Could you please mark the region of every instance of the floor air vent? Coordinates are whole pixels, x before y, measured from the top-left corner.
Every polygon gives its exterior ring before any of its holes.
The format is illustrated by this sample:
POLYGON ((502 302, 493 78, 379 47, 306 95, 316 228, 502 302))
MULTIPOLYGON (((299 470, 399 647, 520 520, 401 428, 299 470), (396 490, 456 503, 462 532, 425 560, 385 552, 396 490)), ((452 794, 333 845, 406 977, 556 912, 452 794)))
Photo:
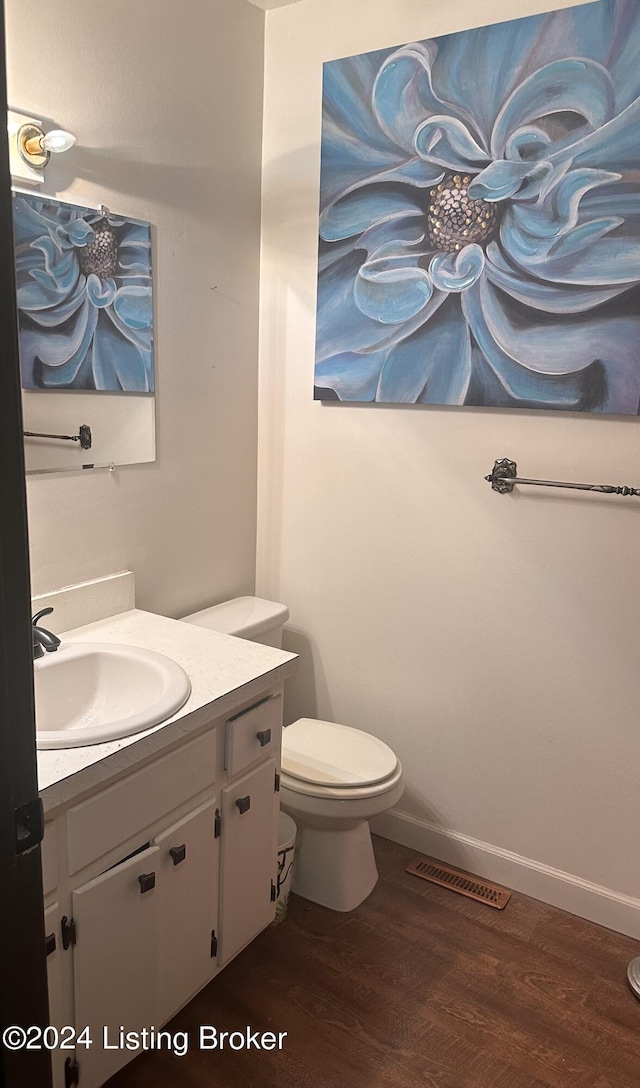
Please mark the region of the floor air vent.
POLYGON ((503 909, 511 897, 512 892, 481 879, 472 877, 451 867, 424 857, 418 856, 407 866, 406 871, 421 878, 498 909, 503 909))

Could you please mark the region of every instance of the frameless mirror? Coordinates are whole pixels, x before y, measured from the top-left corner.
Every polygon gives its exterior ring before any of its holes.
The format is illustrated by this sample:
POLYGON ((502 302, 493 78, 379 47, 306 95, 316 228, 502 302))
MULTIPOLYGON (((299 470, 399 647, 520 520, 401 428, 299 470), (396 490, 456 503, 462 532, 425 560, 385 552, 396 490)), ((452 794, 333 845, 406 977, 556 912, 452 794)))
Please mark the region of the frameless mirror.
POLYGON ((67 203, 39 194, 15 191, 13 200, 18 311, 26 470, 30 473, 97 468, 153 461, 155 457, 155 419, 151 253, 151 224, 116 214, 104 207, 97 209, 67 203))

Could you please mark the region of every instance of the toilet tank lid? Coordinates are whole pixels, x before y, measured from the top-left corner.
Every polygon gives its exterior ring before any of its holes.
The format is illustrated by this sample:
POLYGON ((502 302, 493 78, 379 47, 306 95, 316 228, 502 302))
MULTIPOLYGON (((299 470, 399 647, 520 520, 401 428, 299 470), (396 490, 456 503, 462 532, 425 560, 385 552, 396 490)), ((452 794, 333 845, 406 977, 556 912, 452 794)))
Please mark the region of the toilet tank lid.
POLYGON ((259 635, 270 629, 284 624, 289 617, 288 607, 280 603, 252 596, 242 596, 210 607, 184 617, 183 621, 212 630, 249 639, 259 635))

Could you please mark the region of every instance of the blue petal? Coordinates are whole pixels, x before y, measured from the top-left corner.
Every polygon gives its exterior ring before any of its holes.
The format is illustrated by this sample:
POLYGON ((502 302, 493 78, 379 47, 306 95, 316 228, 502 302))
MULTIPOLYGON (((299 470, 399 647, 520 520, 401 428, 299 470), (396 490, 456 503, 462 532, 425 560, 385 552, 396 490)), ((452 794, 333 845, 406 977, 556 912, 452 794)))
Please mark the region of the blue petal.
POLYGON ((372 350, 376 347, 380 338, 380 326, 364 315, 355 303, 353 286, 362 261, 362 254, 351 252, 333 263, 319 276, 318 288, 316 328, 316 354, 319 361, 341 352, 372 350))
MULTIPOLYGON (((150 249, 151 245, 150 226, 148 223, 132 220, 125 220, 119 234, 118 241, 118 248, 135 246, 150 249)), ((110 217, 109 221, 112 226, 114 222, 110 217)))
POLYGON ((416 219, 410 218, 404 222, 400 221, 377 225, 364 233, 358 241, 358 250, 347 249, 339 243, 333 243, 337 249, 336 259, 332 259, 332 252, 322 252, 326 243, 321 243, 316 326, 316 350, 318 359, 324 359, 341 352, 377 350, 397 340, 399 335, 408 336, 425 320, 428 309, 420 310, 403 325, 401 335, 396 325, 387 325, 375 318, 368 316, 357 305, 354 284, 364 263, 362 249, 366 249, 373 258, 380 257, 411 267, 421 260, 428 259, 423 253, 424 233, 422 226, 416 226, 416 219))
POLYGON ((354 295, 356 304, 362 313, 376 321, 386 324, 396 324, 403 323, 416 316, 426 305, 434 292, 428 273, 422 267, 409 265, 405 257, 399 265, 386 258, 377 258, 363 264, 359 271, 354 288, 354 295))
POLYGON ((373 109, 382 131, 407 152, 412 153, 414 149, 414 138, 418 126, 431 116, 451 116, 465 123, 478 136, 472 117, 466 108, 454 106, 436 95, 433 89, 431 70, 437 51, 437 44, 431 41, 410 44, 395 51, 382 64, 373 89, 373 109))
POLYGON ((454 102, 458 109, 472 107, 476 127, 486 145, 496 116, 506 97, 527 74, 527 67, 535 48, 536 36, 544 22, 544 16, 533 16, 443 36, 437 40, 438 52, 433 68, 433 85, 438 97, 454 102))
POLYGON ((390 350, 382 371, 376 398, 379 402, 400 403, 463 404, 468 387, 470 375, 471 343, 467 326, 457 303, 443 295, 439 298, 442 304, 426 324, 411 337, 390 350))
POLYGON ((582 316, 552 319, 546 323, 528 318, 504 305, 504 298, 485 280, 462 296, 462 304, 473 335, 493 368, 512 395, 550 401, 549 407, 578 406, 589 394, 590 369, 595 362, 606 375, 606 396, 598 406, 603 411, 637 414, 640 391, 640 369, 637 365, 637 346, 640 329, 640 317, 595 316, 589 319, 582 316))
POLYGON ((321 206, 372 176, 401 166, 408 156, 400 151, 394 139, 390 141, 381 130, 372 112, 371 97, 379 65, 389 51, 372 53, 325 63, 323 67, 323 110, 322 133, 321 206))
POLYGON ((507 261, 496 243, 492 242, 487 248, 485 254, 486 261, 485 268, 488 279, 514 299, 530 307, 548 313, 566 314, 586 312, 629 289, 627 284, 598 287, 581 287, 568 284, 547 283, 529 275, 507 261))
POLYGON ((107 313, 103 312, 94 335, 91 360, 96 389, 133 392, 149 392, 151 387, 149 377, 149 364, 148 353, 142 352, 130 341, 122 337, 108 317, 107 313))
POLYGON ((499 160, 492 163, 472 180, 468 188, 468 195, 475 200, 480 199, 490 202, 495 202, 522 194, 527 200, 538 193, 553 170, 551 163, 543 161, 533 163, 499 160))
POLYGON ((411 216, 424 218, 423 208, 413 199, 412 195, 376 188, 354 192, 326 208, 320 216, 320 236, 327 241, 334 241, 360 234, 372 225, 381 221, 389 221, 399 217, 405 218, 411 216))
POLYGON ((573 229, 573 238, 568 234, 566 247, 561 245, 561 231, 557 230, 551 237, 543 238, 540 230, 537 238, 526 230, 521 229, 518 221, 520 209, 512 207, 504 216, 501 226, 501 244, 507 256, 525 270, 542 280, 566 284, 599 287, 617 284, 631 285, 640 281, 640 241, 619 236, 601 237, 616 224, 616 220, 602 220, 590 227, 587 223, 584 230, 573 229), (570 252, 579 246, 583 246, 575 252, 570 252))
POLYGON ((389 139, 381 130, 373 113, 372 106, 373 91, 380 67, 389 54, 389 50, 363 54, 328 62, 323 65, 323 146, 335 143, 344 153, 355 152, 355 162, 367 148, 369 161, 373 158, 380 162, 380 157, 396 158, 398 151, 394 135, 389 139))
POLYGON ((56 214, 48 215, 40 206, 42 201, 38 201, 37 208, 32 202, 35 198, 14 195, 13 202, 13 214, 14 236, 16 245, 30 243, 33 239, 43 235, 47 235, 51 226, 56 226, 58 222, 56 214))
POLYGON ((141 275, 145 275, 150 279, 150 253, 149 248, 137 245, 126 248, 118 244, 118 272, 133 272, 141 275))
MULTIPOLYGON (((506 351, 494 338, 487 325, 480 290, 483 280, 461 296, 461 304, 471 332, 484 357, 508 395, 524 407, 529 406, 563 409, 591 409, 593 405, 590 396, 590 365, 598 358, 587 344, 582 343, 584 371, 576 373, 546 372, 534 371, 521 363, 517 352, 518 346, 522 346, 522 337, 518 344, 510 343, 510 351, 506 351)), ((562 355, 564 345, 569 346, 577 327, 573 325, 563 330, 554 328, 553 341, 553 353, 562 355)), ((543 348, 545 360, 550 353, 543 348)))
POLYGON ((439 254, 433 257, 429 266, 429 274, 434 286, 442 291, 461 292, 467 289, 479 279, 483 271, 485 261, 484 250, 478 244, 471 244, 466 246, 458 253, 451 252, 439 254))
POLYGON ((69 288, 60 286, 41 269, 36 268, 31 270, 26 278, 22 277, 20 268, 18 272, 17 303, 19 309, 30 315, 37 317, 40 312, 52 309, 56 310, 60 306, 65 307, 70 298, 75 296, 78 284, 72 284, 69 288))
POLYGON ((551 136, 543 130, 536 126, 526 126, 515 131, 506 142, 504 154, 505 159, 520 162, 531 162, 537 160, 546 155, 547 150, 552 141, 551 136))
POLYGON ((116 296, 117 288, 113 279, 109 278, 102 280, 95 274, 91 274, 87 277, 86 292, 91 303, 98 308, 103 308, 111 304, 116 296))
POLYGON ((510 308, 504 295, 486 279, 479 286, 478 295, 486 327, 494 342, 510 357, 528 369, 545 375, 574 373, 584 369, 596 357, 601 358, 616 353, 616 347, 606 343, 614 329, 628 337, 636 335, 640 322, 637 318, 595 318, 567 316, 563 319, 552 315, 545 321, 539 314, 524 317, 521 311, 510 308))
POLYGON ((562 220, 566 227, 571 228, 577 225, 583 198, 594 189, 617 180, 619 175, 608 171, 588 169, 573 169, 555 186, 546 202, 546 207, 552 207, 555 211, 557 219, 562 220))
POLYGON ((551 155, 552 162, 572 161, 573 165, 609 169, 613 166, 619 171, 640 169, 640 140, 638 140, 638 128, 640 124, 640 98, 621 113, 594 132, 572 142, 551 155))
POLYGON ((151 237, 149 224, 132 221, 127 221, 121 229, 118 238, 118 265, 120 270, 151 274, 151 237))
MULTIPOLYGON (((607 217, 609 218, 594 219, 579 224, 569 231, 563 234, 549 246, 548 254, 553 260, 573 254, 592 246, 594 242, 622 225, 624 221, 616 217, 607 217)), ((637 272, 640 274, 640 267, 637 272)))
POLYGON ((73 293, 63 298, 59 296, 50 299, 50 304, 45 308, 24 307, 24 311, 34 323, 44 327, 53 327, 61 325, 69 319, 86 300, 85 277, 81 275, 73 293))
MULTIPOLYGON (((124 322, 112 306, 105 311, 108 315, 117 330, 122 337, 134 344, 143 355, 152 352, 153 340, 153 323, 143 328, 135 328, 124 322)), ((151 379, 153 382, 153 373, 151 379)))
POLYGON ((70 223, 67 228, 67 236, 74 246, 82 247, 92 242, 95 238, 95 232, 92 226, 91 226, 82 219, 78 218, 70 223))
POLYGON ((73 289, 79 275, 79 266, 76 255, 72 249, 63 254, 57 247, 51 237, 41 237, 32 243, 32 248, 43 253, 43 274, 47 276, 58 290, 65 293, 73 289))
POLYGON ((586 195, 581 202, 581 211, 595 218, 607 213, 620 217, 624 220, 631 233, 638 234, 638 224, 631 221, 640 219, 640 192, 628 192, 624 185, 607 187, 606 191, 591 192, 586 195))
MULTIPOLYGON (((601 216, 597 219, 590 219, 582 213, 582 199, 594 189, 610 182, 618 175, 599 170, 579 169, 571 171, 554 187, 545 200, 529 206, 513 203, 507 210, 501 224, 501 240, 506 254, 521 265, 539 276, 545 276, 544 268, 550 258, 558 258, 574 252, 584 251, 584 258, 591 252, 596 241, 623 223, 620 216, 601 216)), ((617 238, 614 244, 619 248, 626 243, 624 239, 617 238)), ((606 282, 602 279, 588 281, 592 283, 606 282)))
POLYGON ((429 162, 443 165, 453 170, 475 170, 490 162, 490 156, 473 137, 464 123, 455 118, 440 115, 429 118, 417 128, 415 136, 415 148, 422 157, 429 162))
POLYGON ((320 388, 333 389, 340 400, 366 402, 374 400, 381 369, 387 354, 387 348, 381 351, 364 354, 349 352, 339 353, 317 364, 315 370, 315 384, 320 388))
POLYGON ((129 285, 120 288, 115 298, 114 308, 119 318, 129 327, 136 330, 146 329, 152 325, 153 319, 152 293, 149 287, 129 285))
POLYGON ((573 112, 586 119, 594 130, 606 123, 613 115, 615 93, 611 78, 606 69, 597 63, 582 59, 567 58, 546 65, 523 81, 505 102, 496 120, 491 138, 491 149, 494 158, 502 158, 509 137, 514 131, 542 117, 563 112, 573 112))
POLYGON ((619 110, 627 107, 640 93, 640 66, 638 62, 640 27, 638 20, 637 0, 604 0, 604 18, 608 20, 609 38, 603 36, 608 49, 606 62, 612 74, 616 88, 616 99, 619 110))
POLYGON ((83 307, 77 314, 70 328, 65 327, 65 331, 54 332, 48 328, 45 332, 20 329, 20 357, 24 388, 35 388, 33 370, 37 360, 44 366, 43 384, 52 387, 69 387, 73 382, 88 352, 97 322, 98 311, 85 300, 83 307))
POLYGON ((323 209, 329 204, 362 187, 380 184, 390 185, 396 183, 424 189, 440 182, 444 176, 442 168, 434 164, 428 164, 421 158, 415 156, 408 160, 396 160, 390 166, 380 169, 369 158, 357 170, 343 156, 335 163, 328 162, 323 149, 321 175, 321 194, 320 205, 323 209))

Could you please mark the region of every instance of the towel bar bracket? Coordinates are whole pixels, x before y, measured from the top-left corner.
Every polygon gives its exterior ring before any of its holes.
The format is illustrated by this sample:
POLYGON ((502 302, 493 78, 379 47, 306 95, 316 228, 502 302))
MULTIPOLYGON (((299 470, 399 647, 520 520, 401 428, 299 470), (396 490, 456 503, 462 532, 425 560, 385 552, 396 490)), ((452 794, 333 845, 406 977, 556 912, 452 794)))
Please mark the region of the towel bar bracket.
POLYGON ((491 483, 492 490, 502 494, 509 493, 513 490, 514 484, 512 481, 517 477, 517 463, 507 458, 502 458, 495 461, 492 472, 484 478, 491 483))

